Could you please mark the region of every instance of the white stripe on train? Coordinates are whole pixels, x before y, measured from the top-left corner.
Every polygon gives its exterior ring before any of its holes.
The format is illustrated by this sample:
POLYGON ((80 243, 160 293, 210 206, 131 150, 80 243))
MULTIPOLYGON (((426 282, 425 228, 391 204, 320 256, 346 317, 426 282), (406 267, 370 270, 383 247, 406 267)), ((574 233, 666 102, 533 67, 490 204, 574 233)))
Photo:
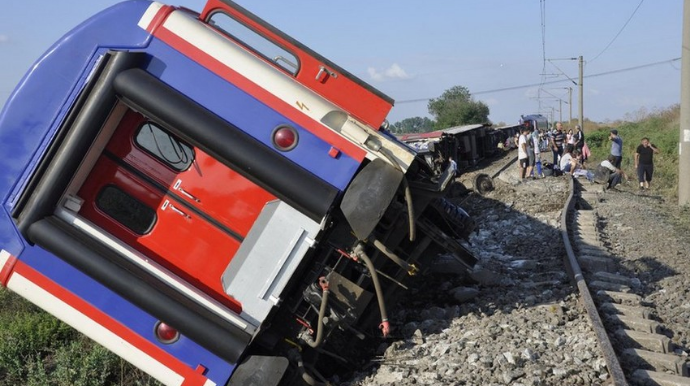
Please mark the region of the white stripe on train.
MULTIPOLYGON (((270 92, 300 113, 310 117, 316 124, 325 126, 337 133, 342 137, 365 151, 369 159, 382 158, 385 162, 389 162, 387 158, 373 152, 363 144, 369 137, 373 137, 394 155, 404 171, 414 160, 414 154, 405 147, 374 130, 350 116, 340 127, 329 127, 320 121, 329 113, 342 111, 338 107, 272 66, 231 42, 224 36, 201 23, 197 19, 185 12, 175 11, 165 21, 163 26, 172 33, 262 88, 270 92), (303 110, 296 107, 298 103, 308 106, 308 110, 303 110)), ((152 19, 151 13, 155 14, 160 8, 160 3, 154 3, 138 23, 144 29, 148 28, 152 19)))

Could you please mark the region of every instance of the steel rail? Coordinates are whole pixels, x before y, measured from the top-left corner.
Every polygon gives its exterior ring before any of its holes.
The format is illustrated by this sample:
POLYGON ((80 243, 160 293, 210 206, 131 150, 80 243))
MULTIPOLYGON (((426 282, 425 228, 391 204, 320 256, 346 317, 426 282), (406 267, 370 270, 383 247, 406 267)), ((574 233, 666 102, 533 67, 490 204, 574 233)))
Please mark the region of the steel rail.
POLYGON ((579 196, 579 192, 576 194, 574 178, 569 177, 568 181, 570 193, 561 213, 561 219, 560 230, 566 252, 564 257, 564 261, 571 278, 577 286, 582 300, 602 351, 613 385, 618 386, 627 386, 628 384, 621 366, 594 302, 579 265, 570 240, 568 228, 577 197, 579 196))

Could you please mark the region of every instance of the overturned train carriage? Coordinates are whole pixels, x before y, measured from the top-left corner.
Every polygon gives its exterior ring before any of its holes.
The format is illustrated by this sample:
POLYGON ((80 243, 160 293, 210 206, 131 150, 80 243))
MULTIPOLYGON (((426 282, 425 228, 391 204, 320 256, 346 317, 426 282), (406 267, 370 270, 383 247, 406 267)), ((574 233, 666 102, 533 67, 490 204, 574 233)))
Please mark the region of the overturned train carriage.
POLYGON ((0 115, 0 144, 11 157, 3 157, 0 182, 4 208, 0 222, 0 282, 168 385, 236 385, 317 384, 335 368, 356 366, 356 348, 390 332, 386 312, 404 288, 406 278, 425 268, 425 259, 448 252, 469 269, 476 259, 457 241, 473 230, 472 220, 458 214, 464 212, 443 198, 444 190, 424 161, 381 128, 393 100, 230 1, 210 0, 201 13, 147 1, 130 1, 111 7, 78 26, 49 49, 18 85, 0 115))

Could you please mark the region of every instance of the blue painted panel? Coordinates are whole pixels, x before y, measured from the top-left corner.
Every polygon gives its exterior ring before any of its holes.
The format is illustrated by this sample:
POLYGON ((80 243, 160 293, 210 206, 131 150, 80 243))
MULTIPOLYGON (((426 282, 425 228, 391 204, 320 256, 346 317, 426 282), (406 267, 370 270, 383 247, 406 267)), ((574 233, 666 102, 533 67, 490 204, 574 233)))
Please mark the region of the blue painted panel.
MULTIPOLYGON (((71 31, 49 49, 30 69, 13 92, 0 115, 0 152, 13 156, 0 158, 0 197, 7 198, 10 187, 19 181, 19 186, 23 185, 57 129, 67 114, 69 107, 79 94, 99 55, 110 49, 141 49, 149 43, 150 35, 136 24, 150 4, 150 1, 133 1, 116 5, 92 17, 71 31)), ((16 197, 16 192, 10 197, 10 208, 16 197)), ((0 243, 4 243, 4 239, 0 234, 0 243)))

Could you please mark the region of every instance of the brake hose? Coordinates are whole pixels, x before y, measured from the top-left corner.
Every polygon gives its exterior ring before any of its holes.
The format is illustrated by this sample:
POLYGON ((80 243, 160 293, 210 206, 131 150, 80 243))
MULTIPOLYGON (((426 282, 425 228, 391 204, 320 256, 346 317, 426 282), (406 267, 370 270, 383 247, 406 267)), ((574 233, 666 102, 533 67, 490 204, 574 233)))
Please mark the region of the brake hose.
POLYGON ((329 283, 325 277, 319 278, 319 283, 323 291, 322 299, 319 311, 318 319, 317 324, 317 330, 316 339, 312 340, 309 334, 302 338, 310 347, 315 348, 319 347, 323 341, 324 320, 327 307, 329 292, 330 294, 329 283))
POLYGON ((388 319, 382 290, 376 269, 364 250, 364 247, 362 243, 358 243, 354 250, 355 255, 363 260, 367 267, 371 275, 374 285, 382 321, 379 327, 382 331, 383 336, 387 337, 390 331, 390 327, 388 319))
POLYGON ((311 386, 334 386, 329 382, 321 382, 315 379, 306 369, 301 355, 297 349, 291 349, 288 354, 289 358, 295 362, 296 362, 301 377, 304 382, 311 386))

